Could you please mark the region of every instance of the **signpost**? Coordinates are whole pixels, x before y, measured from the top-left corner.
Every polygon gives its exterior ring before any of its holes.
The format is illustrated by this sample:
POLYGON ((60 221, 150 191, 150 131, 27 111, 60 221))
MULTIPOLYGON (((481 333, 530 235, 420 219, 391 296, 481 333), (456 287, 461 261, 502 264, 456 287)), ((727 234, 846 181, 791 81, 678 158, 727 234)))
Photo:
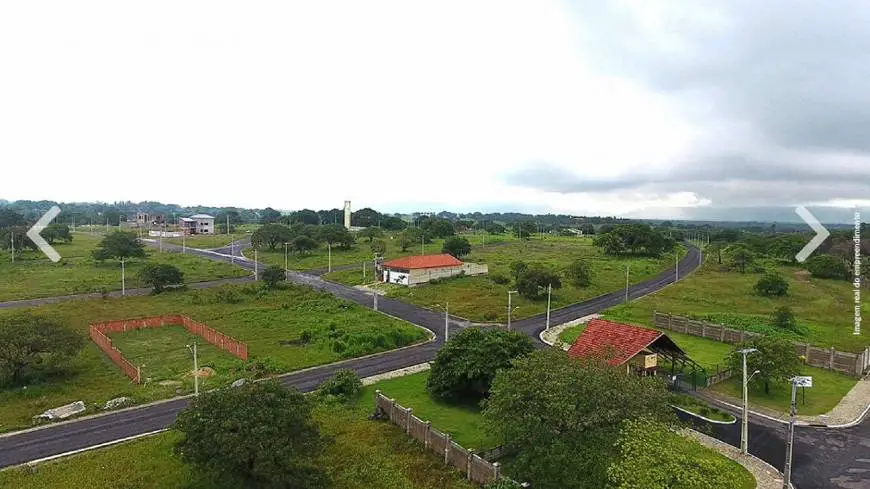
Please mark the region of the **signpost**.
POLYGON ((790 480, 792 468, 792 458, 794 431, 796 416, 796 393, 798 387, 808 388, 813 386, 812 377, 806 376, 798 376, 791 379, 792 386, 790 412, 790 416, 786 456, 784 470, 783 489, 790 489, 790 480))

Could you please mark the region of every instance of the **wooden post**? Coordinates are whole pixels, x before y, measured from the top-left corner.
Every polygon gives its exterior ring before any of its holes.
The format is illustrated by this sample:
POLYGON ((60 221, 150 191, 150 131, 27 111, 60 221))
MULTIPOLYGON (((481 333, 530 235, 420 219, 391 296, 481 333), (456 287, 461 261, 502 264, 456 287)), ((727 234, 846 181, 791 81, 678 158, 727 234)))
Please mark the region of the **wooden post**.
POLYGON ((444 461, 445 465, 449 464, 449 455, 451 447, 451 438, 449 434, 450 433, 444 433, 445 438, 444 461))
POLYGON ((394 418, 396 406, 396 402, 395 399, 390 399, 391 405, 390 415, 389 418, 391 422, 393 422, 395 418, 394 418))
POLYGON ((725 340, 725 331, 726 329, 724 325, 720 325, 720 342, 724 342, 725 340))
POLYGON ((830 350, 829 365, 829 369, 832 370, 834 369, 834 365, 835 353, 836 351, 834 347, 832 346, 830 350))
POLYGON ((137 384, 141 384, 141 366, 137 366, 137 384))
POLYGON ((410 435, 411 433, 411 424, 412 412, 412 408, 407 408, 406 411, 407 416, 406 417, 406 434, 410 435))
POLYGON ((472 479, 472 473, 473 459, 474 453, 473 449, 468 449, 467 462, 467 478, 470 482, 472 479))
POLYGON ((424 447, 428 449, 430 448, 431 443, 430 439, 431 433, 431 421, 426 421, 425 425, 424 438, 424 447))
POLYGON ((702 335, 701 336, 705 338, 706 338, 706 327, 707 327, 705 322, 701 322, 702 335))
POLYGON ((494 480, 497 481, 500 479, 501 473, 500 468, 500 464, 499 462, 495 462, 491 465, 493 465, 494 473, 494 480))

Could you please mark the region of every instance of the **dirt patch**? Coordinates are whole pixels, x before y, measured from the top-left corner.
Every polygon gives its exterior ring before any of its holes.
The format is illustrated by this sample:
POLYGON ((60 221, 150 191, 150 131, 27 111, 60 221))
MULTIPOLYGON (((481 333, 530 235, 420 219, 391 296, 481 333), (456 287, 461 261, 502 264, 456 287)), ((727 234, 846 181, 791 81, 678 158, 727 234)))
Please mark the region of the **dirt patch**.
POLYGON ((197 377, 209 377, 215 375, 216 373, 212 368, 208 367, 203 367, 199 369, 197 373, 197 377))
POLYGON ((796 281, 803 282, 807 282, 807 283, 811 281, 811 273, 806 270, 801 270, 793 272, 793 277, 796 281))
POLYGON ((182 385, 182 382, 178 381, 170 380, 165 380, 157 383, 158 385, 166 387, 178 386, 182 385))

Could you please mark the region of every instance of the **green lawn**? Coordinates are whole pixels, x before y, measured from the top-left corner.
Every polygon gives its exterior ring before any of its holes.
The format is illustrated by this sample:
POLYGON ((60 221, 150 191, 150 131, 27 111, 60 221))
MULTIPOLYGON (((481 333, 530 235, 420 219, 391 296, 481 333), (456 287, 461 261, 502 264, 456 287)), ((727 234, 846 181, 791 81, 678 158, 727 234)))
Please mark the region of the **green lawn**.
POLYGON ((224 234, 202 235, 195 235, 182 238, 168 238, 164 239, 164 243, 168 243, 180 246, 184 245, 193 248, 208 249, 219 248, 228 245, 231 241, 240 239, 251 235, 239 232, 228 235, 224 234))
MULTIPOLYGON (((244 286, 228 286, 216 289, 170 292, 154 296, 66 302, 41 306, 33 312, 55 317, 86 337, 88 324, 101 321, 167 314, 184 314, 247 344, 251 361, 261 361, 280 372, 291 371, 394 348, 426 339, 429 333, 412 325, 374 312, 352 303, 300 286, 290 286, 282 290, 267 292, 252 284, 244 286), (302 338, 306 330, 310 339, 307 344, 302 338)), ((72 373, 68 376, 21 388, 0 389, 0 432, 31 425, 31 417, 53 407, 80 400, 85 401, 90 413, 107 400, 126 395, 140 403, 173 396, 177 386, 154 382, 141 386, 134 384, 88 339, 85 347, 72 364, 72 373)), ((217 379, 222 381, 247 376, 246 372, 224 372, 236 363, 232 361, 228 364, 216 363, 217 379)), ((192 377, 178 378, 184 392, 192 392, 192 377)), ((186 339, 178 337, 176 348, 184 348, 186 339)), ((0 315, 14 313, 0 310, 0 315)))
POLYGON ((854 296, 852 286, 849 282, 810 278, 798 268, 781 265, 775 265, 790 284, 788 296, 780 298, 764 298, 753 293, 753 288, 761 274, 718 271, 711 257, 702 269, 681 281, 656 293, 610 310, 610 314, 635 323, 651 325, 654 311, 709 319, 739 329, 746 326, 747 330, 768 334, 778 334, 768 323, 767 319, 777 307, 786 306, 791 308, 805 334, 796 336, 785 331, 779 335, 825 348, 834 347, 842 351, 861 352, 870 342, 866 328, 861 335, 854 335, 854 296))
MULTIPOLYGON (((856 379, 828 370, 805 366, 801 374, 814 376, 817 387, 807 391, 806 405, 798 407, 801 414, 814 415, 828 412, 855 386, 856 379)), ((723 370, 727 368, 725 358, 734 349, 732 345, 694 336, 668 331, 664 331, 692 359, 706 369, 708 373, 715 373, 718 368, 723 370)), ((790 388, 788 383, 772 385, 770 394, 765 394, 761 388, 753 388, 749 398, 760 405, 783 412, 787 412, 790 399, 790 388)), ((712 392, 736 398, 742 398, 741 386, 735 381, 728 381, 712 387, 712 392)), ((575 339, 580 333, 582 326, 574 326, 563 331, 559 336, 563 341, 575 339)), ((623 314, 604 313, 607 319, 631 323, 623 314)), ((664 364, 659 366, 665 374, 670 371, 670 364, 664 364)))
MULTIPOLYGON (((369 421, 365 418, 372 412, 371 396, 358 405, 349 407, 334 406, 318 408, 316 416, 324 433, 333 438, 324 456, 323 465, 331 476, 333 489, 471 489, 478 487, 469 483, 456 471, 445 467, 442 460, 428 452, 398 429, 386 423, 369 421)), ((16 469, 0 472, 0 486, 22 489, 64 489, 76 487, 87 487, 104 489, 143 489, 158 488, 211 489, 217 487, 193 471, 174 454, 171 448, 181 436, 178 432, 170 432, 126 443, 116 447, 102 449, 40 465, 34 473, 24 469, 16 469)))
POLYGON ((559 340, 564 343, 569 345, 573 345, 573 344, 585 328, 586 324, 580 324, 575 326, 569 327, 560 332, 559 336, 559 340))
POLYGON ((725 422, 731 422, 736 421, 735 417, 725 412, 707 405, 696 399, 686 395, 682 395, 677 397, 674 403, 677 406, 685 410, 701 416, 707 419, 725 422))
MULTIPOLYGON (((670 256, 658 259, 638 258, 617 258, 604 255, 588 238, 573 238, 549 237, 543 240, 514 241, 504 245, 472 249, 472 253, 462 260, 469 262, 487 264, 489 268, 489 276, 459 277, 434 284, 427 284, 411 288, 392 284, 382 284, 388 296, 430 308, 449 301, 451 313, 476 321, 505 322, 507 318, 507 293, 515 287, 511 284, 496 284, 491 277, 495 275, 510 277, 509 266, 517 260, 530 264, 537 263, 562 271, 576 258, 584 258, 591 263, 593 271, 591 286, 584 288, 577 288, 563 280, 563 287, 552 292, 552 308, 558 308, 593 298, 625 287, 625 264, 631 264, 631 283, 641 282, 658 274, 673 264, 676 257, 670 256)), ((518 319, 541 313, 546 310, 546 297, 538 300, 529 300, 516 295, 512 299, 513 306, 518 306, 512 317, 518 319)), ((327 278, 340 279, 353 283, 357 281, 357 272, 341 275, 327 275, 327 278)))
POLYGON ((155 328, 147 328, 109 335, 113 343, 131 363, 140 367, 141 376, 144 382, 177 381, 190 381, 192 369, 192 353, 186 346, 197 342, 197 359, 200 370, 207 367, 214 371, 214 375, 200 376, 200 389, 208 389, 237 379, 244 362, 230 354, 208 343, 201 337, 189 332, 180 324, 155 328))
MULTIPOLYGON (((114 260, 99 263, 92 259, 91 253, 100 240, 99 236, 76 232, 72 244, 54 244, 62 259, 57 263, 52 262, 40 252, 26 252, 11 263, 10 253, 0 252, 0 275, 3 279, 0 283, 0 301, 25 299, 121 289, 121 276, 120 263, 114 260)), ((147 258, 131 260, 126 263, 126 286, 130 288, 143 287, 137 275, 146 263, 166 263, 174 265, 184 272, 186 283, 245 276, 249 273, 230 264, 208 260, 197 256, 166 252, 162 253, 152 248, 146 248, 147 258)))

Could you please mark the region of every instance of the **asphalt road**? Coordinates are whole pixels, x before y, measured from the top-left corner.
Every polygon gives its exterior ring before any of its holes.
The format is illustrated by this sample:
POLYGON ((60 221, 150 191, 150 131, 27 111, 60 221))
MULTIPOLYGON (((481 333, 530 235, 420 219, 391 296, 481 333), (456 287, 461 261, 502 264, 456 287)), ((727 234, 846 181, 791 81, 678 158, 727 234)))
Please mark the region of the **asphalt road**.
MULTIPOLYGON (((183 398, 106 414, 101 416, 52 425, 39 429, 0 436, 0 467, 5 467, 165 428, 173 422, 177 413, 186 406, 188 399, 183 398)), ((796 489, 870 489, 870 421, 866 420, 862 425, 844 429, 797 428, 794 448, 793 482, 796 489)), ((352 368, 363 377, 431 361, 443 341, 444 318, 442 314, 400 301, 378 297, 378 310, 421 326, 436 334, 435 340, 425 344, 363 358, 318 367, 281 376, 280 382, 309 392, 340 368, 352 368)), ((750 452, 782 471, 785 449, 785 425, 754 417, 750 422, 750 452)), ((584 302, 551 311, 551 324, 558 324, 602 311, 626 300, 623 289, 584 302)), ((296 283, 305 284, 368 307, 373 307, 374 296, 358 289, 327 281, 315 275, 290 271, 288 279, 296 283)), ((213 250, 186 249, 188 253, 197 254, 210 259, 234 263, 253 272, 255 263, 241 255, 241 250, 250 242, 239 242, 232 247, 234 258, 229 257, 231 246, 213 250)), ((675 281, 675 270, 668 270, 649 280, 629 287, 629 298, 634 299, 659 290, 675 281)), ((513 322, 511 327, 529 334, 542 347, 538 334, 545 328, 545 315, 540 315, 513 322)), ((739 446, 739 423, 734 425, 717 425, 712 428, 712 435, 734 446, 739 446)), ((681 279, 696 268, 700 260, 698 249, 691 248, 678 265, 681 279)), ((451 334, 464 326, 465 322, 459 318, 451 318, 450 325, 451 334)), ((165 250, 180 251, 180 247, 163 244, 165 250)))

